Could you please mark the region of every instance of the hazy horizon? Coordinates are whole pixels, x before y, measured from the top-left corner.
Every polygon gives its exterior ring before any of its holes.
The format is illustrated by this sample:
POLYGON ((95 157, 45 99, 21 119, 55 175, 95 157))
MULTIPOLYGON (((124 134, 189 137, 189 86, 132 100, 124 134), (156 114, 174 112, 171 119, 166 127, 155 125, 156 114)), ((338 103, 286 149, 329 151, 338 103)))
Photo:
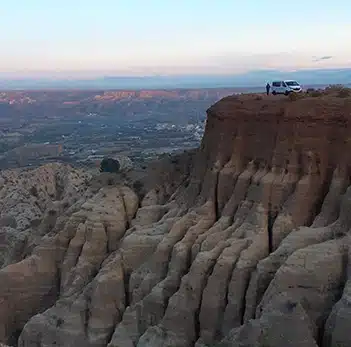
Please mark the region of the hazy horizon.
POLYGON ((0 78, 0 90, 7 90, 16 89, 27 90, 34 89, 38 90, 43 89, 100 89, 111 90, 116 89, 120 90, 127 89, 135 90, 140 89, 185 89, 231 88, 242 89, 242 92, 251 90, 254 88, 261 90, 265 85, 267 81, 272 81, 275 79, 292 79, 296 80, 305 87, 311 87, 315 86, 322 87, 331 84, 338 84, 351 85, 351 68, 347 69, 330 69, 286 71, 274 70, 262 70, 252 71, 240 74, 224 75, 171 75, 137 76, 102 76, 94 78, 36 78, 0 78))
POLYGON ((345 0, 338 0, 328 3, 312 0, 308 2, 295 0, 293 4, 289 2, 274 3, 261 0, 250 0, 244 1, 224 0, 219 4, 208 0, 178 1, 149 0, 146 5, 142 0, 117 1, 107 0, 100 2, 89 0, 61 1, 55 4, 42 0, 30 1, 4 2, 1 7, 0 40, 2 55, 0 63, 0 75, 10 78, 25 77, 35 77, 90 78, 103 75, 136 76, 166 74, 234 74, 263 69, 277 69, 288 71, 302 69, 322 69, 351 67, 351 46, 345 44, 351 41, 351 23, 349 19, 351 3, 345 0))
POLYGON ((219 73, 214 71, 202 72, 197 72, 179 73, 175 72, 171 73, 123 73, 111 71, 59 71, 49 71, 45 72, 41 71, 34 71, 18 74, 14 74, 11 72, 0 72, 0 80, 80 80, 91 80, 100 79, 121 78, 132 79, 165 78, 187 78, 191 77, 198 78, 229 78, 233 77, 257 74, 260 75, 265 75, 278 72, 282 74, 303 73, 340 72, 344 71, 351 72, 351 65, 350 67, 330 68, 327 67, 323 68, 317 67, 309 68, 287 69, 255 69, 243 71, 239 71, 230 73, 219 73))

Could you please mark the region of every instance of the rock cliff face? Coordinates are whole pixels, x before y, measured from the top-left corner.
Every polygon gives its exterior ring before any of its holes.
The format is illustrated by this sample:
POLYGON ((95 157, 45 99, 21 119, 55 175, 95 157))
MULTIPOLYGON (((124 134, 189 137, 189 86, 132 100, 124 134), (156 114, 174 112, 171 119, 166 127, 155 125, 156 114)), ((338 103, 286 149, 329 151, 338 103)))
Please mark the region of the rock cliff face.
POLYGON ((52 230, 58 220, 64 220, 65 216, 70 214, 69 208, 75 203, 84 198, 85 193, 90 176, 86 173, 80 170, 73 169, 67 165, 57 164, 48 164, 37 169, 21 171, 19 170, 6 170, 0 172, 0 268, 17 261, 21 260, 41 238, 45 234, 52 230))
POLYGON ((349 266, 351 240, 349 232, 351 225, 350 151, 351 99, 325 96, 294 101, 278 98, 265 98, 251 95, 225 98, 209 109, 205 134, 200 148, 194 153, 182 155, 153 169, 142 190, 111 182, 105 186, 89 184, 77 174, 74 181, 70 172, 54 182, 66 182, 33 197, 29 195, 31 188, 27 185, 15 207, 10 208, 9 182, 2 178, 2 233, 13 236, 23 250, 16 252, 1 239, 0 244, 5 250, 0 273, 0 341, 23 347, 45 346, 130 347, 232 347, 237 346, 264 347, 301 346, 346 347, 351 345, 348 329, 351 323, 351 280, 349 266), (273 215, 273 251, 269 252, 267 226, 268 209, 273 215), (36 203, 40 206, 25 215, 20 208, 36 203), (37 218, 40 222, 31 233, 30 221, 37 218), (65 200, 74 189, 76 201, 65 200), (62 201, 67 201, 68 206, 62 207, 62 201))

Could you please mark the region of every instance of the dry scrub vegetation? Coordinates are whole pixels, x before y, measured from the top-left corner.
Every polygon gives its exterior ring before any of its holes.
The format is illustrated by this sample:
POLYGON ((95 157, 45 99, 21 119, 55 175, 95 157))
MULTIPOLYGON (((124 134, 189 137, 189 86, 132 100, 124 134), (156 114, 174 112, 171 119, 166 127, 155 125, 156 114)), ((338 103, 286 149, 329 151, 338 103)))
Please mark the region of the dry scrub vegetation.
POLYGON ((335 85, 330 85, 326 88, 324 89, 320 89, 308 88, 305 92, 297 94, 298 93, 293 93, 289 94, 289 99, 292 101, 308 97, 316 97, 329 96, 343 98, 347 98, 351 97, 351 88, 348 88, 342 85, 337 84, 335 85))

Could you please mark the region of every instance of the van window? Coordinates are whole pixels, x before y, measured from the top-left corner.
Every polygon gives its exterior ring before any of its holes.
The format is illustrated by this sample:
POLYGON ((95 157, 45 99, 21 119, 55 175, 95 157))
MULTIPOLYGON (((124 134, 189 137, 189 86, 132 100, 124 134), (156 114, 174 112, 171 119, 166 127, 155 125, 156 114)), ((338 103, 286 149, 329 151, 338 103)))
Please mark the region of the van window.
POLYGON ((272 83, 272 86, 276 87, 280 87, 281 86, 281 82, 280 81, 276 81, 272 83))
POLYGON ((285 83, 289 86, 299 86, 299 84, 295 81, 288 81, 285 83))

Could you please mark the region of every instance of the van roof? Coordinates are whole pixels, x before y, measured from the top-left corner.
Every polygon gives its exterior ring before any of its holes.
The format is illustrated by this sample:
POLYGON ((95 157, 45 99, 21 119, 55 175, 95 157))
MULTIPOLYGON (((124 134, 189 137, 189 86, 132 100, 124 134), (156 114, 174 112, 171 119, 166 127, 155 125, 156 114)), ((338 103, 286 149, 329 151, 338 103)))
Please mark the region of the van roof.
POLYGON ((286 79, 282 79, 278 80, 280 79, 276 79, 271 82, 284 82, 282 81, 287 82, 298 82, 296 80, 286 79))

